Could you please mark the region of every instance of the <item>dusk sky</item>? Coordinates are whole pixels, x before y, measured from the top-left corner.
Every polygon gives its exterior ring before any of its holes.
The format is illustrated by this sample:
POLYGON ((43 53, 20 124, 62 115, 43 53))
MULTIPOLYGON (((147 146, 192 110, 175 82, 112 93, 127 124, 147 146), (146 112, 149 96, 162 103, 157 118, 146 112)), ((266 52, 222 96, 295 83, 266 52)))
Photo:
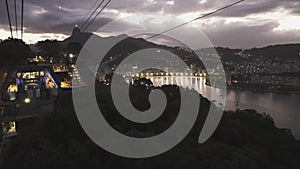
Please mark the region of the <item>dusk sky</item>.
MULTIPOLYGON (((247 0, 242 3, 205 19, 199 20, 193 23, 204 32, 212 42, 214 46, 220 46, 236 48, 246 48, 259 47, 281 43, 300 43, 300 0, 247 0)), ((89 14, 91 6, 97 0, 25 0, 25 8, 24 15, 25 29, 24 40, 28 43, 34 43, 40 40, 51 39, 55 39, 62 40, 70 35, 74 27, 82 22, 85 17, 89 14)), ((141 14, 149 12, 174 15, 186 21, 193 19, 206 13, 238 0, 139 0, 112 0, 104 11, 88 29, 89 32, 94 32, 103 25, 111 21, 129 16, 133 14, 141 14)), ((7 16, 5 5, 5 0, 0 0, 0 39, 7 39, 10 35, 7 16)), ((156 25, 150 24, 146 18, 145 20, 139 20, 139 24, 145 26, 159 27, 160 25, 156 25)), ((14 14, 13 1, 9 0, 12 23, 14 26, 14 14)), ((177 23, 167 22, 171 26, 177 23)))

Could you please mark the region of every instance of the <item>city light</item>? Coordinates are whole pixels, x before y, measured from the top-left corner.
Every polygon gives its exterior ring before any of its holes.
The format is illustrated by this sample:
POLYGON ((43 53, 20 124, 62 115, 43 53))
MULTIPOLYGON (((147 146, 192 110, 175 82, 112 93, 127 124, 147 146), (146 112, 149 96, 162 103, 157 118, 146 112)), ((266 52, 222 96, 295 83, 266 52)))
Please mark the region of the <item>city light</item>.
POLYGON ((25 98, 24 102, 27 104, 29 104, 31 101, 31 99, 29 98, 25 98))

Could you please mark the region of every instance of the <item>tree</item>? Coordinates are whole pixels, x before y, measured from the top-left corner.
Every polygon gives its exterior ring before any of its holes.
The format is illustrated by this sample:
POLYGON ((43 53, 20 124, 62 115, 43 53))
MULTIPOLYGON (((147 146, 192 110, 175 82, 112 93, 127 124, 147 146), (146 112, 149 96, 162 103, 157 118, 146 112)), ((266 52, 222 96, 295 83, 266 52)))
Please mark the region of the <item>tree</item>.
POLYGON ((26 61, 28 57, 32 56, 31 50, 29 46, 30 45, 25 44, 25 42, 21 40, 17 39, 6 39, 0 43, 0 57, 1 63, 0 61, 0 66, 7 68, 9 68, 13 66, 18 66, 26 64, 26 61))
POLYGON ((37 44, 38 49, 39 48, 41 52, 39 54, 47 58, 48 59, 53 58, 55 62, 57 62, 61 59, 63 48, 61 42, 56 40, 47 40, 43 41, 39 41, 37 44))
POLYGON ((82 45, 80 43, 72 42, 73 43, 68 43, 65 50, 66 52, 71 53, 76 55, 80 55, 79 54, 82 48, 82 45))

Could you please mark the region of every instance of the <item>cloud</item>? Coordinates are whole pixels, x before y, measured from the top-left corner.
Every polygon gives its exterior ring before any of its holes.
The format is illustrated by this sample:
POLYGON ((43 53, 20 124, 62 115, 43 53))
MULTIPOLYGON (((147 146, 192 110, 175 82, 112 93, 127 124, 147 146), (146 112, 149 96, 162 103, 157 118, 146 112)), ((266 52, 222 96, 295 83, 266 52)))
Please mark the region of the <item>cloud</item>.
POLYGON ((272 11, 276 11, 280 9, 283 9, 292 13, 296 8, 297 10, 300 4, 298 0, 284 0, 286 1, 278 0, 259 0, 261 1, 253 0, 246 0, 246 1, 236 7, 233 7, 220 13, 219 15, 221 16, 228 17, 242 17, 253 14, 257 14, 264 13, 272 11))
MULTIPOLYGON (((198 21, 203 29, 207 33, 214 43, 221 45, 246 47, 251 46, 259 46, 265 44, 281 42, 294 42, 299 36, 299 30, 279 31, 273 31, 278 25, 280 18, 276 15, 271 15, 264 19, 263 17, 272 13, 281 13, 277 11, 284 11, 285 16, 293 15, 297 16, 300 15, 299 4, 299 0, 248 0, 236 6, 209 17, 207 20, 198 21), (238 21, 234 25, 227 22, 236 17, 238 21), (208 24, 202 25, 207 21, 208 24), (257 14, 258 18, 254 18, 257 14)), ((46 33, 51 34, 63 34, 67 35, 71 34, 73 28, 84 20, 90 12, 91 6, 98 0, 53 0, 49 1, 43 0, 26 0, 25 9, 25 25, 27 33, 38 34, 46 33)), ((114 20, 132 13, 139 14, 146 12, 159 12, 179 16, 179 15, 192 13, 195 17, 207 12, 221 7, 237 0, 190 0, 186 1, 180 0, 170 0, 170 2, 166 0, 112 0, 107 9, 89 26, 88 31, 96 31, 103 25, 114 20)), ((0 1, 0 28, 9 31, 5 5, 5 1, 0 1)), ((133 25, 124 22, 122 28, 130 27, 150 26, 149 21, 144 21, 137 25, 133 25)), ((11 12, 12 22, 14 26, 13 1, 9 1, 11 12)), ((174 23, 166 23, 170 25, 176 25, 175 21, 174 23)), ((21 7, 18 4, 18 9, 21 7)))
POLYGON ((261 47, 272 44, 281 43, 299 43, 300 36, 300 32, 295 30, 287 31, 278 31, 274 30, 274 27, 278 27, 279 24, 276 22, 270 22, 260 23, 256 25, 248 25, 244 23, 240 22, 232 23, 227 23, 223 21, 219 21, 205 26, 208 26, 202 29, 215 46, 226 46, 236 48, 244 48, 261 47))

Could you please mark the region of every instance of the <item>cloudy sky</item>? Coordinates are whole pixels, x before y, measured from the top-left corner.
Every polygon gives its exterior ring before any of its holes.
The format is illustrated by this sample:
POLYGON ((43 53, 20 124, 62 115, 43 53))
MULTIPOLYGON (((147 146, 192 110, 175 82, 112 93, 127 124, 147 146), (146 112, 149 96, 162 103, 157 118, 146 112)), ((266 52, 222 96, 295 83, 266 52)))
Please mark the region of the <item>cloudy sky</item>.
MULTIPOLYGON (((204 19, 194 22, 191 26, 201 29, 207 36, 215 46, 220 46, 238 48, 247 48, 258 47, 280 43, 300 43, 300 0, 248 0, 236 6, 204 19)), ((98 0, 26 0, 24 13, 25 23, 25 31, 24 40, 28 43, 34 43, 39 40, 50 39, 57 39, 61 40, 69 36, 76 24, 80 25, 90 12, 91 6, 98 0)), ((111 2, 99 17, 88 27, 87 31, 94 32, 104 25, 112 21, 127 17, 133 15, 140 15, 146 13, 155 13, 173 15, 183 20, 187 21, 195 18, 205 13, 224 6, 238 0, 112 0, 111 2)), ((0 0, 0 39, 5 39, 10 36, 7 15, 5 5, 5 0, 0 0)), ((160 28, 161 25, 170 26, 178 24, 178 22, 170 20, 165 20, 160 23, 155 25, 147 19, 139 19, 137 23, 124 23, 122 29, 126 29, 126 25, 129 27, 135 26, 152 27, 160 28)), ((13 24, 15 23, 14 16, 13 0, 8 0, 13 24)), ((118 34, 117 28, 114 33, 118 34)))

